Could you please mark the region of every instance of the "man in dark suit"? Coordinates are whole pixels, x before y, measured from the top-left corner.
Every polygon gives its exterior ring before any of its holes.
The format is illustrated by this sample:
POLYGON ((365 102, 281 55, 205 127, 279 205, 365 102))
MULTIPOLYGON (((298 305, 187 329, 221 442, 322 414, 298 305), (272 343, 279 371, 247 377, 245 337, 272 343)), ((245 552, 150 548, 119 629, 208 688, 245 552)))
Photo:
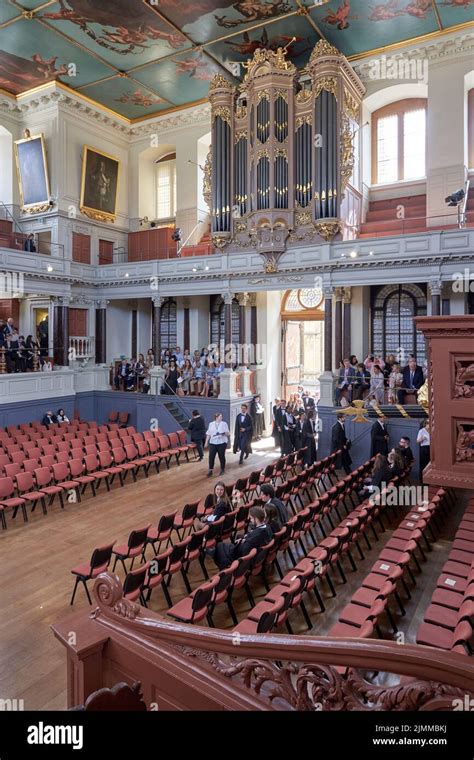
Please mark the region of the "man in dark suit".
POLYGON ((400 437, 400 440, 397 449, 402 456, 406 465, 411 467, 413 463, 414 459, 414 455, 410 445, 410 438, 406 436, 400 437))
POLYGON ((283 455, 289 455, 293 450, 293 436, 295 425, 294 416, 286 410, 286 400, 281 399, 279 408, 275 411, 275 419, 280 439, 281 453, 283 455))
POLYGON ((424 383, 424 377, 422 368, 417 364, 415 357, 409 358, 407 366, 402 370, 402 387, 397 394, 399 403, 403 405, 405 400, 405 396, 407 392, 416 393, 424 383))
POLYGON ((129 386, 129 377, 131 373, 131 364, 127 362, 124 358, 118 366, 117 373, 114 379, 115 388, 118 390, 120 389, 120 383, 123 383, 123 390, 127 390, 129 386))
POLYGON ((356 376, 356 372, 354 366, 351 365, 348 357, 343 360, 343 366, 339 371, 339 375, 338 384, 335 390, 335 401, 336 405, 340 405, 341 393, 344 389, 348 390, 349 397, 348 398, 350 403, 352 400, 352 393, 353 383, 356 376))
POLYGON ((274 506, 277 511, 279 520, 282 525, 286 524, 290 518, 289 509, 287 505, 275 496, 275 489, 271 484, 266 483, 261 486, 260 493, 260 499, 264 504, 266 506, 274 506))
POLYGON ((348 449, 351 445, 351 441, 347 439, 345 428, 345 414, 339 413, 335 424, 333 425, 331 433, 331 453, 334 453, 342 449, 342 451, 338 458, 336 465, 339 469, 341 466, 348 475, 351 471, 351 467, 352 461, 348 449))
POLYGON ((231 565, 234 560, 246 555, 254 548, 258 549, 271 541, 273 535, 271 529, 265 523, 265 513, 263 507, 253 506, 249 511, 249 516, 250 524, 248 533, 241 539, 234 543, 236 544, 221 542, 217 545, 214 555, 214 560, 219 569, 221 570, 231 565))
POLYGON ((297 451, 305 446, 303 428, 304 430, 304 424, 306 420, 306 416, 304 413, 300 413, 297 419, 295 424, 294 437, 294 446, 297 451))
POLYGON ((233 452, 236 453, 240 450, 239 464, 243 465, 243 458, 247 459, 250 453, 252 453, 251 443, 253 434, 253 426, 252 419, 248 413, 248 408, 247 404, 241 404, 241 413, 237 415, 235 422, 233 452))
POLYGON ((47 411, 42 420, 42 425, 45 425, 46 427, 57 422, 57 418, 55 416, 52 412, 53 411, 47 411))
POLYGON ((188 431, 190 432, 191 442, 196 443, 199 460, 202 461, 204 456, 203 446, 206 436, 206 427, 205 422, 198 410, 192 410, 192 417, 188 425, 188 431))
POLYGON ((31 232, 25 240, 24 245, 24 250, 28 252, 36 252, 36 248, 34 240, 34 236, 31 232))
POLYGON ((373 457, 379 453, 385 456, 388 456, 388 446, 389 436, 386 425, 386 417, 381 415, 373 424, 371 430, 371 457, 373 457))
POLYGON ((314 417, 314 410, 309 410, 303 424, 302 446, 306 448, 304 459, 305 465, 309 466, 315 462, 317 458, 316 439, 316 425, 314 417))

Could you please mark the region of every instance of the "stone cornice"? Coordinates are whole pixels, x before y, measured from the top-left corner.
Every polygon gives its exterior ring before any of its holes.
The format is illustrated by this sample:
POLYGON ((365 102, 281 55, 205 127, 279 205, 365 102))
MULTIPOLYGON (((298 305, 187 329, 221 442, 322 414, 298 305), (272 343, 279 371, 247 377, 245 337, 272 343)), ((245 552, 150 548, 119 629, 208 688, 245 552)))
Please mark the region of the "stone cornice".
POLYGON ((355 60, 350 63, 363 81, 369 80, 373 61, 378 59, 385 55, 387 59, 400 60, 425 59, 434 64, 450 58, 472 57, 474 49, 474 32, 458 33, 452 36, 447 35, 435 40, 423 42, 415 46, 410 46, 410 42, 394 50, 390 50, 385 53, 383 51, 360 61, 355 60))
POLYGON ((139 138, 157 132, 164 132, 182 127, 191 126, 195 126, 211 122, 211 108, 209 103, 202 104, 204 105, 189 108, 154 118, 144 122, 135 124, 130 127, 130 136, 133 138, 139 138))

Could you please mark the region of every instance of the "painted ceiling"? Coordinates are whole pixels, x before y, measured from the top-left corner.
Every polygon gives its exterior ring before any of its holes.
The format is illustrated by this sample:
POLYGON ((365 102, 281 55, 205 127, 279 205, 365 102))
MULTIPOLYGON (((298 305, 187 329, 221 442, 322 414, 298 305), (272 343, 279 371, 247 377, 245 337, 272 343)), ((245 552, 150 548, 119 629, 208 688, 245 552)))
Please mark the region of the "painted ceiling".
POLYGON ((239 64, 251 57, 257 47, 275 48, 288 45, 288 57, 299 67, 304 67, 317 40, 325 38, 350 59, 369 55, 373 51, 403 42, 460 28, 474 21, 474 0, 293 0, 108 0, 0 0, 0 88, 16 96, 55 79, 128 119, 136 119, 199 101, 207 97, 210 80, 219 71, 238 82, 244 70, 239 64))

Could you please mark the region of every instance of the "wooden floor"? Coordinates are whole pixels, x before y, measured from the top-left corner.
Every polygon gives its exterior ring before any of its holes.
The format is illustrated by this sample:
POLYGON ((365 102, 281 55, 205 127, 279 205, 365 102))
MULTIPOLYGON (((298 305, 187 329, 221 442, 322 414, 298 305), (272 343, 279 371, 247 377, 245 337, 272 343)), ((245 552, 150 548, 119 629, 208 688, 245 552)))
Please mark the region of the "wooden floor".
MULTIPOLYGON (((95 546, 114 540, 124 543, 132 529, 156 522, 160 515, 209 494, 217 478, 206 479, 207 466, 206 461, 184 464, 145 479, 141 473, 136 484, 129 482, 123 489, 115 482, 109 494, 103 486, 96 499, 86 493, 81 504, 67 504, 63 511, 56 502, 44 517, 38 508, 26 526, 19 515, 13 523, 8 515, 8 530, 0 532, 0 610, 0 698, 23 699, 25 710, 53 710, 66 708, 66 669, 64 649, 55 639, 48 626, 69 614, 73 580, 70 568, 81 562, 88 562, 95 546)), ((412 642, 436 582, 462 511, 461 500, 444 525, 441 535, 423 566, 423 574, 414 592, 412 601, 406 604, 407 614, 398 624, 412 642)), ((348 583, 336 582, 337 596, 333 601, 325 588, 327 610, 323 615, 317 611, 315 600, 308 601, 308 609, 314 624, 313 633, 320 635, 327 632, 377 557, 384 540, 388 540, 391 530, 386 530, 365 554, 365 561, 357 561, 357 572, 351 572, 348 561, 343 562, 348 583)), ((277 454, 270 446, 274 440, 268 439, 257 444, 258 448, 241 468, 235 455, 229 454, 225 482, 230 483, 273 460, 277 454)), ((186 593, 181 578, 174 576, 170 589, 173 601, 177 601, 186 593)), ((227 628, 232 626, 225 604, 215 614, 215 626, 227 628)), ((301 613, 294 610, 291 619, 294 632, 305 633, 307 628, 301 613)), ((152 596, 151 609, 164 613, 167 608, 159 588, 152 596)), ((237 616, 242 620, 248 609, 247 598, 243 595, 236 600, 237 616)), ((89 609, 83 589, 78 588, 74 609, 89 609)), ((193 588, 204 580, 196 562, 190 576, 193 588)), ((252 590, 257 601, 266 594, 257 579, 252 590)), ((210 575, 216 571, 212 561, 208 559, 210 575)), ((123 571, 117 566, 119 576, 123 579, 123 571)))

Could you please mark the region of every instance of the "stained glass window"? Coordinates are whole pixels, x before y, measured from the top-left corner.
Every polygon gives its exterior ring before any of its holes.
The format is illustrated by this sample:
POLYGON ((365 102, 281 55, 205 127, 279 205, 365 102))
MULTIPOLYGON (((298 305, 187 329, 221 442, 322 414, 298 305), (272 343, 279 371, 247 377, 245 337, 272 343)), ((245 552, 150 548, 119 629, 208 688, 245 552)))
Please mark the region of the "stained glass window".
POLYGON ((372 352, 384 358, 389 354, 394 354, 404 365, 410 353, 415 355, 419 364, 425 359, 425 341, 422 333, 416 331, 414 317, 426 315, 426 295, 419 285, 388 285, 376 290, 373 302, 372 317, 372 352))

